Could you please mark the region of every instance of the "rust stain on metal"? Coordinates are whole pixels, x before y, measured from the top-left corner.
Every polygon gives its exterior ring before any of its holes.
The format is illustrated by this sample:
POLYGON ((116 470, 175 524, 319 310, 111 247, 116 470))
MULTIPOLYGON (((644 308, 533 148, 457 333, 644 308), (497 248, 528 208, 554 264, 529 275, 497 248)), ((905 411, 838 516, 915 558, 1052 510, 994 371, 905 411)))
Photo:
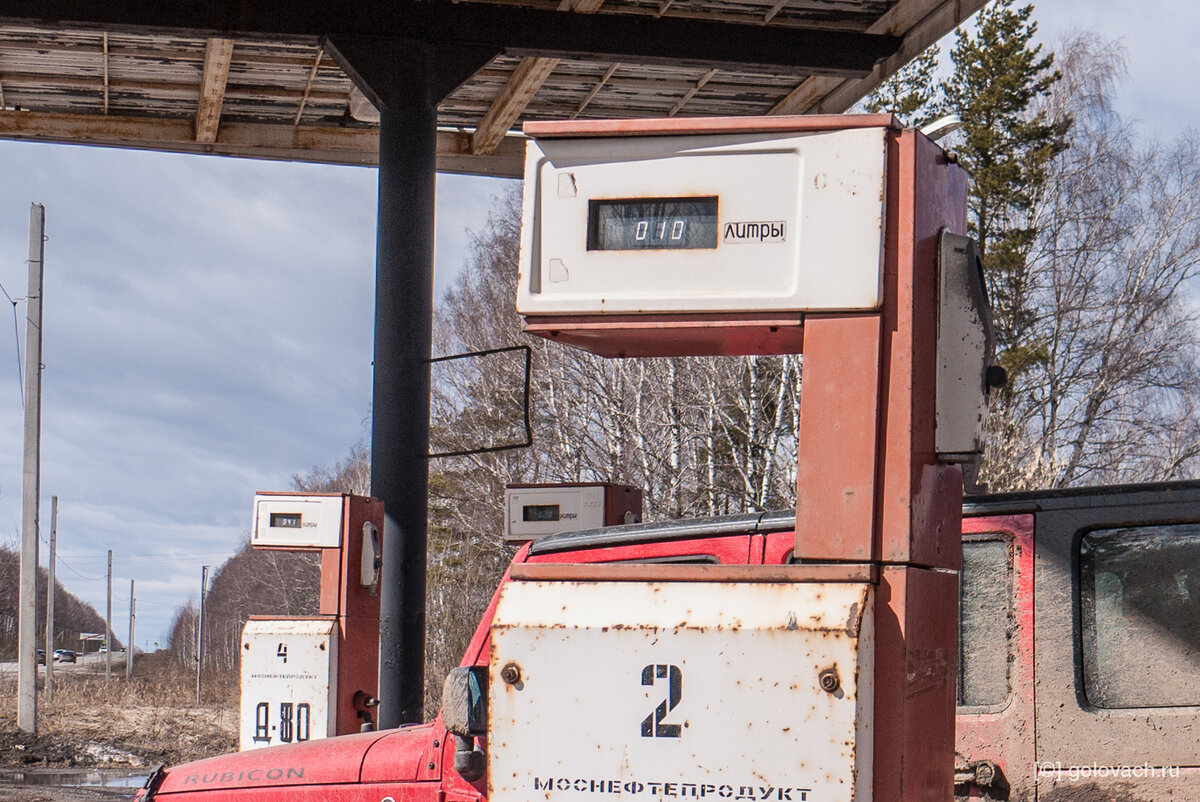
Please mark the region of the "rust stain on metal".
POLYGON ((861 625, 860 606, 858 602, 851 604, 849 610, 845 627, 845 631, 848 636, 853 637, 857 636, 861 625))

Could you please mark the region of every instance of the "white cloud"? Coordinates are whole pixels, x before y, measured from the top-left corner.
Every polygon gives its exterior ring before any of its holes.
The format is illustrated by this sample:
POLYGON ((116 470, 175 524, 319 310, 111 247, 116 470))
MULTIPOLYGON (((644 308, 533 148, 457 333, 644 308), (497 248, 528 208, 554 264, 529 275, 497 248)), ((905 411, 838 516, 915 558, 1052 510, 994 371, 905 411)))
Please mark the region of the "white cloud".
POLYGON ((1198 18, 1197 5, 1187 0, 1146 0, 1137 4, 1096 2, 1092 0, 1047 0, 1035 3, 1034 18, 1038 21, 1042 40, 1053 46, 1063 33, 1073 30, 1092 30, 1106 39, 1120 41, 1126 49, 1130 75, 1119 95, 1117 108, 1126 118, 1138 120, 1143 133, 1173 138, 1200 124, 1200 96, 1189 68, 1194 48, 1193 24, 1198 18))

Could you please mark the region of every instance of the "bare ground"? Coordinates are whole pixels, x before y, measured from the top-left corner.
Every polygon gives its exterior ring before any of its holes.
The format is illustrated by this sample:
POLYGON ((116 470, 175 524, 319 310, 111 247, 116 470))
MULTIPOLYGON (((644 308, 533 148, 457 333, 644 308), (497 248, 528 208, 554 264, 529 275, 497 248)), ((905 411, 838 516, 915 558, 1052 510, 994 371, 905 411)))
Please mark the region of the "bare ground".
POLYGON ((19 772, 36 773, 65 768, 91 768, 148 772, 161 763, 172 765, 237 750, 236 683, 228 678, 207 678, 200 706, 196 704, 194 674, 188 674, 164 655, 148 655, 137 659, 132 679, 126 683, 123 671, 106 682, 103 675, 84 670, 56 673, 54 698, 39 695, 37 736, 16 729, 16 681, 11 677, 0 677, 0 698, 6 700, 0 707, 0 800, 19 802, 131 799, 131 789, 33 787, 19 783, 19 772))
POLYGON ((43 788, 23 786, 13 786, 0 782, 0 800, 7 802, 115 802, 115 800, 133 800, 134 792, 126 790, 80 788, 43 788))

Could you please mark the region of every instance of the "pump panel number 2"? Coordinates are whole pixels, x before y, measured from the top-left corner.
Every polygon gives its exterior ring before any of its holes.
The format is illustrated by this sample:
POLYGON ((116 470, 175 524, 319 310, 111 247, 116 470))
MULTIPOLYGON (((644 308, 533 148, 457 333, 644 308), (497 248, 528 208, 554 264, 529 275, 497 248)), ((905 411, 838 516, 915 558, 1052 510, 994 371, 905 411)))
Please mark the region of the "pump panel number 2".
POLYGON ((641 723, 641 737, 676 738, 681 736, 682 725, 665 722, 668 715, 679 703, 682 695, 682 672, 678 666, 663 664, 651 664, 644 667, 641 673, 641 685, 646 686, 655 686, 658 680, 665 680, 666 696, 641 723))

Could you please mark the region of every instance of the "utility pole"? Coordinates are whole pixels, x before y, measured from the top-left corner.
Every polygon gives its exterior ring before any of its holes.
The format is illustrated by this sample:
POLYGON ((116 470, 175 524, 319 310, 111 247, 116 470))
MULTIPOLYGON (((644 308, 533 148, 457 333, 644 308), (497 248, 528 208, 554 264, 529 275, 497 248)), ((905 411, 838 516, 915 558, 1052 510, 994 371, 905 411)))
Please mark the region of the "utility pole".
POLYGON ((135 581, 131 579, 130 590, 129 634, 126 651, 126 680, 130 679, 132 671, 132 667, 134 647, 135 598, 134 596, 135 586, 135 581))
POLYGON ((37 711, 36 610, 36 585, 38 562, 38 508, 40 496, 40 456, 42 301, 45 210, 41 204, 32 204, 30 212, 25 373, 24 444, 22 514, 22 543, 20 565, 18 618, 18 686, 17 725, 19 730, 36 735, 37 711))
POLYGON ((55 591, 57 496, 52 496, 52 520, 51 524, 47 592, 47 613, 45 643, 46 667, 45 695, 48 702, 53 699, 54 637, 54 613, 55 591))
POLYGON ((207 579, 209 566, 205 565, 202 569, 202 577, 197 635, 197 649, 196 698, 196 705, 200 706, 201 696, 201 686, 204 640, 203 634, 204 630, 204 615, 207 587, 207 579))
POLYGON ((105 654, 105 672, 106 682, 111 680, 112 631, 112 550, 110 549, 108 553, 107 588, 107 602, 105 644, 106 649, 105 654))

